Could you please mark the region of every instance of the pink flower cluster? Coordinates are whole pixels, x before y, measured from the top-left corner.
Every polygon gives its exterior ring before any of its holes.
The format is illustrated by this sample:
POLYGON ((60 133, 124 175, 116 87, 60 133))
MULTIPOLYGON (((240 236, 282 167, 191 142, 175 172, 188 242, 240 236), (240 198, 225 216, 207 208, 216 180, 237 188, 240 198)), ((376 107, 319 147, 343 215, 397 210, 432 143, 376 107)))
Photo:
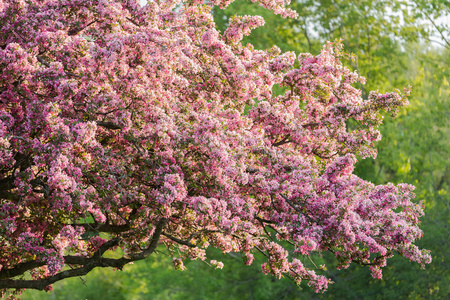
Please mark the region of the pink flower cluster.
MULTIPOLYGON (((224 35, 217 31, 211 13, 212 5, 225 7, 233 1, 192 1, 175 10, 180 1, 153 1, 142 7, 135 1, 66 0, 62 1, 0 1, 0 230, 0 267, 10 270, 23 263, 37 261, 41 266, 32 271, 35 281, 63 271, 65 257, 80 256, 89 260, 111 238, 130 258, 146 254, 150 246, 164 245, 172 255, 174 268, 184 270, 183 259, 206 259, 206 247, 212 246, 227 252, 241 252, 247 265, 253 264, 255 251, 263 253, 268 260, 262 265, 263 272, 278 277, 288 275, 298 283, 305 279, 318 292, 324 291, 331 282, 321 274, 321 269, 307 269, 295 256, 331 251, 342 269, 354 262, 370 266, 374 277, 381 278, 381 270, 396 252, 422 265, 432 262, 430 254, 413 243, 423 235, 418 224, 424 210, 414 201, 413 187, 406 184, 376 186, 352 174, 357 158, 376 155, 375 144, 381 137, 379 131, 384 111, 394 114, 407 103, 408 91, 382 94, 373 91, 366 100, 354 85, 365 80, 340 62, 346 58, 339 43, 327 43, 319 55, 283 53, 277 47, 258 51, 251 45, 241 46, 242 37, 265 22, 259 17, 234 17, 224 35), (277 96, 271 94, 274 84, 283 85, 285 92, 277 96), (293 254, 284 248, 285 241, 294 244, 293 254), (348 128, 347 123, 356 120, 360 126, 356 129, 348 128)), ((261 5, 283 16, 295 16, 281 0, 257 0, 261 5)), ((214 268, 223 268, 222 262, 210 261, 214 268)))
POLYGON ((238 16, 240 17, 235 17, 231 19, 228 28, 224 31, 224 36, 229 43, 232 44, 239 43, 242 39, 244 35, 247 36, 250 34, 251 30, 264 25, 264 19, 259 16, 238 16))

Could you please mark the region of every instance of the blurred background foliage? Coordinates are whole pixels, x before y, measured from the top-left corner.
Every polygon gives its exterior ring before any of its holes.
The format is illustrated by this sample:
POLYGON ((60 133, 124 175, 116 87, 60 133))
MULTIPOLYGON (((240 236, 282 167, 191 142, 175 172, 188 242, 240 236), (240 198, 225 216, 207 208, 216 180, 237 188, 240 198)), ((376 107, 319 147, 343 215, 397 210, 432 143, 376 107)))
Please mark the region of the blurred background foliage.
POLYGON ((383 92, 412 85, 411 104, 394 119, 387 117, 382 128, 383 139, 378 145, 379 153, 377 159, 360 160, 355 174, 376 184, 407 182, 416 186, 416 201, 424 203, 426 216, 422 218, 423 238, 418 242, 418 246, 432 250, 433 262, 424 270, 398 255, 389 261, 382 280, 373 279, 368 269, 352 265, 349 269, 337 271, 332 256, 312 257, 311 267, 326 262, 328 269, 323 272, 335 282, 325 294, 316 294, 306 286, 299 289, 287 279, 278 280, 260 273, 261 258, 256 254, 256 262, 247 268, 238 253, 224 255, 213 249, 207 249, 211 258, 224 261, 224 270, 215 270, 202 261, 186 261, 186 271, 174 271, 169 258, 162 253, 126 267, 121 271, 97 269, 84 278, 75 278, 55 284, 52 292, 25 291, 23 299, 450 299, 450 242, 449 237, 450 197, 449 193, 450 171, 449 139, 450 135, 450 2, 446 0, 412 0, 396 1, 372 0, 296 0, 290 5, 300 14, 297 20, 286 20, 248 1, 239 0, 223 11, 218 9, 213 10, 218 29, 224 31, 232 15, 263 15, 267 25, 256 30, 242 41, 262 50, 277 45, 284 51, 318 53, 327 40, 343 39, 346 51, 358 56, 354 62, 347 62, 348 66, 367 78, 367 84, 360 87, 365 98, 370 90, 378 89, 383 92))

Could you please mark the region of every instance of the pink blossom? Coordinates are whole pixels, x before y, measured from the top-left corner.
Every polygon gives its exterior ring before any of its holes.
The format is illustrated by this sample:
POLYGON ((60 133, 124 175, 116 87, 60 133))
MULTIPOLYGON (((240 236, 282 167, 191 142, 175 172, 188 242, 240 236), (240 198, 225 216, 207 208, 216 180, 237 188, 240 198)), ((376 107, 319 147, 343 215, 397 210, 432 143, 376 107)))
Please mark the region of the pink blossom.
MULTIPOLYGON (((35 262, 43 272, 31 267, 32 281, 53 276, 64 278, 65 262, 75 257, 82 261, 96 261, 106 250, 123 249, 124 257, 111 263, 112 258, 101 262, 116 267, 155 253, 158 246, 165 247, 172 256, 174 269, 185 270, 184 259, 207 259, 206 248, 210 246, 225 252, 241 252, 245 265, 253 264, 255 252, 262 252, 267 260, 261 266, 263 272, 279 278, 289 274, 298 285, 303 279, 317 292, 323 292, 331 282, 317 270, 309 270, 282 245, 288 242, 293 245, 293 252, 304 255, 332 251, 339 262, 338 269, 346 268, 353 262, 370 266, 373 276, 379 279, 388 259, 397 253, 424 266, 432 261, 429 251, 420 249, 413 243, 423 235, 418 223, 424 209, 414 202, 413 187, 407 184, 375 185, 353 174, 356 157, 376 157, 375 143, 381 139, 379 129, 385 111, 395 115, 408 101, 409 90, 386 93, 371 92, 366 100, 357 88, 365 79, 341 64, 345 56, 340 43, 326 43, 319 55, 284 53, 277 47, 263 51, 240 43, 243 37, 265 22, 261 17, 250 16, 234 17, 223 35, 216 30, 211 11, 212 4, 225 8, 233 0, 192 1, 175 11, 179 1, 153 1, 142 7, 135 1, 72 0, 62 1, 1 1, 0 57, 0 179, 4 190, 0 197, 1 269, 13 269, 23 262, 35 262), (285 94, 275 95, 271 92, 276 83, 286 87, 285 94), (357 119, 361 126, 354 131, 345 125, 349 119, 357 119), (266 230, 275 231, 275 240, 266 230)), ((295 17, 296 13, 286 8, 287 0, 254 0, 282 17, 295 17)), ((211 260, 211 266, 222 269, 223 263, 211 260)), ((1 284, 8 284, 16 278, 5 278, 1 284)))

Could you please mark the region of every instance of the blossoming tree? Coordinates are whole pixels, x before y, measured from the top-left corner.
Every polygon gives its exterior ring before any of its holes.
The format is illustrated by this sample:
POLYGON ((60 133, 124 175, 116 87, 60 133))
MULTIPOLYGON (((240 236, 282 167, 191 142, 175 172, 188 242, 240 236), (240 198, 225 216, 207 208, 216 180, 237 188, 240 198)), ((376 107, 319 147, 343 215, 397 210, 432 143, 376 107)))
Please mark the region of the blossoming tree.
MULTIPOLYGON (((378 129, 385 111, 394 113, 407 102, 408 91, 382 94, 373 91, 366 100, 352 84, 365 80, 342 65, 340 59, 346 59, 339 43, 328 43, 319 55, 282 53, 275 47, 264 51, 240 44, 242 37, 265 22, 259 17, 235 17, 223 35, 217 31, 210 11, 212 6, 226 7, 231 1, 214 0, 205 5, 200 1, 163 0, 150 2, 142 8, 136 0, 0 0, 0 289, 49 289, 52 283, 71 277, 84 275, 96 267, 118 268, 151 255, 161 245, 172 255, 175 268, 182 269, 184 259, 206 259, 205 249, 209 246, 220 248, 224 252, 241 252, 246 264, 252 264, 254 251, 261 252, 267 259, 261 270, 277 277, 288 276, 298 284, 305 279, 317 292, 325 290, 330 281, 317 270, 307 268, 299 258, 326 251, 333 252, 342 269, 353 263, 369 266, 374 276, 379 278, 388 258, 397 253, 423 265, 432 261, 428 252, 412 244, 422 233, 418 226, 422 208, 411 201, 413 187, 407 184, 377 186, 351 174, 358 157, 376 156, 374 143, 381 138, 378 129), (105 252, 119 247, 124 254, 119 258, 104 256, 105 252), (275 84, 283 87, 284 93, 276 96, 272 90, 275 84)), ((295 17, 296 13, 284 7, 285 1, 257 0, 261 5, 284 17, 295 17)), ((223 267, 220 262, 211 260, 212 267, 223 267)))

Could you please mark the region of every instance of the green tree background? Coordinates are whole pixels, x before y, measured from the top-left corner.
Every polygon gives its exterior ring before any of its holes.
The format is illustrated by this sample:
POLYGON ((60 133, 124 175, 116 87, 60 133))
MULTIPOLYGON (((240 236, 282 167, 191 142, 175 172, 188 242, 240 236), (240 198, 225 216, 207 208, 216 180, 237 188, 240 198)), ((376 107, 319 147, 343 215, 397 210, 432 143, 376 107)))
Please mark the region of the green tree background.
POLYGON ((52 293, 24 291, 23 299, 450 299, 450 243, 449 239, 450 201, 449 187, 450 177, 450 157, 449 153, 450 121, 450 29, 448 24, 437 22, 444 17, 450 19, 450 2, 443 0, 415 0, 395 1, 373 0, 299 0, 290 5, 301 15, 295 20, 285 20, 248 1, 234 2, 226 11, 214 9, 217 26, 223 33, 230 17, 237 14, 263 15, 267 25, 256 30, 242 42, 251 43, 257 48, 264 49, 277 45, 284 51, 307 52, 318 54, 325 41, 342 38, 347 52, 356 54, 357 59, 347 64, 367 78, 367 84, 360 87, 365 95, 374 88, 385 92, 412 84, 411 105, 400 113, 396 119, 387 118, 382 128, 383 140, 378 144, 379 153, 376 160, 368 159, 359 161, 356 171, 357 175, 376 184, 406 182, 416 186, 416 201, 424 201, 426 216, 421 220, 424 236, 417 245, 432 251, 433 261, 425 270, 401 257, 397 256, 389 261, 382 280, 373 279, 367 268, 352 266, 346 270, 337 271, 333 266, 333 256, 313 257, 310 266, 327 263, 328 269, 324 272, 335 282, 325 294, 314 294, 306 285, 299 289, 286 278, 280 280, 261 274, 259 265, 262 260, 256 253, 256 262, 247 268, 239 254, 224 255, 213 249, 208 250, 216 259, 225 262, 224 270, 215 270, 202 261, 185 262, 187 271, 174 271, 169 258, 162 253, 126 267, 121 271, 97 269, 84 278, 75 278, 55 284, 52 293))

